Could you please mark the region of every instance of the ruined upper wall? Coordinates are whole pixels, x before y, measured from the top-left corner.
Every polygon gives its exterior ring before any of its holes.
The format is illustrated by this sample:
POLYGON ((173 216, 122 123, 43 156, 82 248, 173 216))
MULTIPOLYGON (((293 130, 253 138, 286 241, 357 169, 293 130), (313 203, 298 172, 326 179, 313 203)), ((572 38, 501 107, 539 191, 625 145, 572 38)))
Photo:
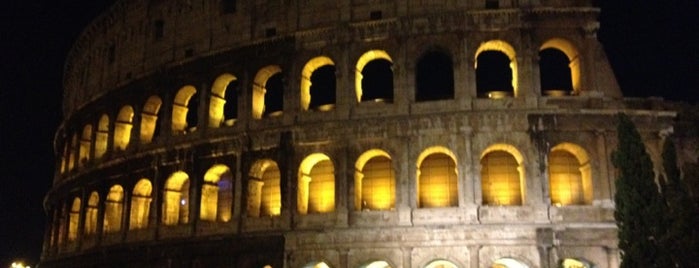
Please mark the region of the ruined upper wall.
MULTIPOLYGON (((473 33, 495 37, 512 35, 512 29, 525 30, 535 27, 579 35, 593 35, 598 26, 596 19, 598 11, 589 0, 477 0, 357 0, 323 1, 287 0, 265 1, 199 0, 151 1, 123 0, 117 2, 88 26, 75 43, 66 60, 64 78, 64 115, 68 118, 78 109, 114 90, 125 86, 134 81, 188 62, 235 51, 241 48, 283 37, 295 38, 312 35, 321 38, 329 31, 336 36, 335 45, 371 41, 371 34, 398 39, 416 35, 441 34, 437 31, 462 33, 466 38, 473 33), (391 22, 378 26, 376 22, 391 22), (452 25, 437 25, 446 22, 452 25), (233 3, 233 9, 226 3, 233 3)), ((598 43, 590 44, 586 41, 578 44, 580 50, 584 50, 589 62, 598 62, 608 69, 606 58, 598 43)), ((610 70, 600 71, 603 75, 589 81, 590 87, 612 86, 609 96, 618 97, 620 93, 610 70)), ((534 33, 532 36, 515 38, 519 42, 529 42, 528 38, 545 38, 534 33)), ((518 49, 528 48, 529 44, 512 44, 518 49)), ((475 47, 466 47, 465 50, 474 51, 475 47)), ((543 42, 535 39, 532 43, 543 42)))

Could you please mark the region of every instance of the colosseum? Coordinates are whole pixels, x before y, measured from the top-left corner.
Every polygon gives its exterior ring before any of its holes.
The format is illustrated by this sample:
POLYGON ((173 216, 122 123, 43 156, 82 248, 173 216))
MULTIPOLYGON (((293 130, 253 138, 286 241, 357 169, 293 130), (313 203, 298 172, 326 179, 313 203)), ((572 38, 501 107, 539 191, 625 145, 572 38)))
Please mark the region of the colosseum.
POLYGON ((52 187, 43 202, 48 215, 41 267, 160 267, 343 268, 347 267, 510 268, 617 268, 620 262, 613 204, 615 170, 609 158, 617 143, 615 115, 623 111, 635 122, 654 161, 660 161, 660 146, 677 113, 658 107, 656 99, 624 98, 597 37, 599 9, 589 0, 344 0, 335 1, 117 0, 82 32, 65 60, 63 120, 55 136, 56 168, 52 187))

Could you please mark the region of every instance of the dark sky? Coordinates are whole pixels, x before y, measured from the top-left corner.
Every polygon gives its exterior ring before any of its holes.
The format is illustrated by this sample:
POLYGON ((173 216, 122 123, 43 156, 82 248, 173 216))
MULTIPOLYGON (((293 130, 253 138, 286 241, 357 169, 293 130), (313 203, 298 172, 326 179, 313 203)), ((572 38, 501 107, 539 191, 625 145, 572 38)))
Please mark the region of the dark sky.
MULTIPOLYGON (((40 252, 45 222, 42 200, 52 181, 54 166, 52 143, 54 133, 61 119, 61 82, 63 62, 70 47, 81 30, 98 12, 114 1, 102 0, 26 0, 5 2, 0 12, 0 47, 3 53, 0 86, 1 127, 0 134, 0 180, 4 183, 0 187, 0 267, 7 267, 13 258, 24 258, 36 264, 40 252)), ((697 102, 698 98, 695 92, 699 86, 699 0, 649 0, 643 1, 599 0, 603 11, 600 19, 602 24, 598 37, 604 45, 625 96, 662 96, 667 99, 697 102)))

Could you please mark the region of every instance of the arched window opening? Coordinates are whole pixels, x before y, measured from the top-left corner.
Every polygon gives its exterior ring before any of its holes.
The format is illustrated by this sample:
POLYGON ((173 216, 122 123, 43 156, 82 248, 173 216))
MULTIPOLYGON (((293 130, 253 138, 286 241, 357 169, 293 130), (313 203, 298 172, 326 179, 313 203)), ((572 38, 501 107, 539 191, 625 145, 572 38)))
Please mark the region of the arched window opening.
POLYGON ((110 122, 109 117, 105 114, 103 114, 100 119, 98 123, 98 127, 97 132, 95 138, 95 158, 101 158, 106 152, 108 147, 109 131, 109 126, 110 122))
POLYGON ((359 102, 369 101, 380 102, 393 102, 393 79, 392 60, 386 52, 381 50, 372 50, 363 54, 359 59, 357 63, 355 77, 357 100, 359 102))
POLYGON ((118 232, 121 230, 124 201, 124 191, 121 185, 115 185, 110 188, 105 201, 105 212, 103 226, 103 233, 113 233, 118 232))
POLYGON ((593 267, 591 264, 585 261, 576 259, 568 258, 567 258, 560 261, 560 267, 563 268, 589 268, 593 267))
POLYGON ((575 205, 588 205, 592 203, 592 183, 590 163, 588 156, 584 149, 576 145, 569 143, 562 143, 552 148, 548 158, 549 180, 551 203, 556 206, 575 205))
POLYGON ((301 106, 303 110, 312 110, 327 111, 332 109, 336 100, 336 79, 334 62, 328 57, 321 56, 311 59, 304 67, 301 77, 301 106))
POLYGON ((90 152, 92 144, 92 125, 89 124, 84 126, 80 140, 79 157, 78 165, 83 166, 86 162, 90 160, 90 152))
POLYGON ((392 64, 390 61, 382 59, 379 59, 368 62, 362 71, 363 78, 362 83, 363 92, 362 97, 362 101, 386 102, 390 104, 393 100, 393 77, 392 64))
POLYGON ((283 96, 284 88, 283 81, 281 72, 271 76, 266 82, 265 87, 267 91, 265 95, 265 103, 264 116, 268 117, 279 116, 283 111, 283 96))
POLYGON ((308 156, 301 164, 299 169, 297 195, 298 212, 301 214, 316 213, 324 213, 333 212, 335 207, 335 185, 334 166, 327 155, 317 153, 308 156))
POLYGON ((576 95, 580 93, 581 75, 580 56, 576 47, 570 41, 560 38, 552 38, 544 43, 540 49, 540 69, 542 93, 551 95, 560 94, 571 94, 576 95), (557 90, 562 87, 565 92, 550 91, 557 90), (551 53, 555 54, 550 58, 547 54, 551 53))
POLYGON ((140 140, 142 144, 147 144, 152 142, 153 138, 158 136, 160 127, 159 120, 158 122, 160 109, 162 104, 162 100, 157 96, 149 97, 144 106, 141 115, 141 121, 140 140))
POLYGON ((417 186, 418 198, 418 207, 422 208, 439 207, 453 207, 458 206, 458 191, 457 174, 455 158, 446 148, 444 152, 433 152, 436 150, 429 150, 422 154, 418 159, 418 172, 417 176, 418 180, 417 186))
POLYGON ((176 95, 174 101, 172 109, 172 123, 171 128, 174 133, 185 133, 188 131, 192 131, 196 130, 197 117, 198 97, 196 87, 188 85, 181 88, 176 95))
POLYGON ((504 41, 498 40, 492 40, 481 44, 475 55, 476 82, 478 97, 497 99, 509 96, 517 96, 518 92, 518 73, 517 68, 516 55, 513 47, 504 41))
POLYGON ((494 268, 527 268, 529 267, 525 264, 517 260, 510 258, 502 258, 497 260, 496 260, 491 267, 494 268))
POLYGON ((131 201, 130 220, 129 230, 143 229, 147 227, 149 223, 150 208, 151 200, 152 185, 150 181, 144 178, 138 181, 134 188, 131 201))
POLYGON ((189 177, 185 172, 179 171, 172 174, 165 183, 165 187, 163 195, 162 224, 169 226, 181 224, 187 224, 189 221, 189 177))
POLYGON ((355 178, 355 210, 391 210, 395 208, 395 172, 392 166, 392 161, 389 155, 383 151, 374 149, 366 152, 359 158, 356 165, 355 178))
POLYGON ((281 212, 280 170, 275 162, 267 159, 256 162, 252 167, 249 175, 250 179, 248 180, 247 211, 249 217, 272 216, 278 216, 281 212))
POLYGON ((227 166, 218 164, 212 167, 207 171, 204 177, 204 182, 202 186, 202 194, 200 206, 200 219, 207 221, 212 221, 227 222, 231 219, 231 215, 233 196, 233 175, 227 166))
POLYGON ((454 87, 453 64, 451 58, 447 55, 441 52, 435 51, 431 51, 424 54, 417 62, 415 77, 416 81, 416 86, 415 101, 426 101, 452 99, 454 98, 454 87))
POLYGON ((216 128, 221 126, 222 124, 226 126, 232 126, 237 118, 238 86, 239 84, 237 79, 234 75, 226 73, 219 76, 214 82, 212 88, 212 92, 210 100, 209 115, 209 127, 216 128))
POLYGON ((478 96, 493 98, 498 98, 498 96, 513 96, 513 88, 511 83, 512 77, 512 71, 509 66, 510 64, 510 59, 504 53, 497 51, 485 51, 479 55, 477 59, 476 77, 477 83, 477 92, 478 96))
POLYGON ((549 48, 539 51, 539 58, 540 78, 542 94, 552 96, 560 96, 569 95, 573 90, 571 79, 571 71, 569 66, 570 62, 567 56, 560 50, 553 48, 549 48))
POLYGON ((81 202, 80 198, 75 197, 73 200, 69 215, 68 228, 68 241, 74 241, 77 239, 78 235, 78 230, 80 216, 81 202))
POLYGON ((444 260, 437 260, 432 262, 425 266, 425 268, 458 268, 458 266, 451 262, 444 260))
POLYGON ((491 149, 486 151, 481 158, 482 201, 484 205, 522 205, 524 197, 524 182, 523 171, 521 165, 521 154, 510 147, 501 147, 493 146, 491 149))
POLYGON ((390 264, 388 262, 384 261, 374 261, 360 266, 360 268, 391 268, 390 264))
POLYGON ((97 192, 92 192, 89 197, 86 209, 85 224, 84 228, 86 235, 94 235, 97 231, 97 222, 98 210, 99 196, 97 192))
POLYGON ((72 137, 70 144, 70 149, 67 155, 68 157, 68 170, 71 171, 76 167, 75 163, 76 159, 76 155, 78 148, 78 137, 75 133, 72 137))
POLYGON ((132 122, 134 111, 132 107, 128 105, 122 107, 119 113, 115 123, 114 136, 114 148, 120 150, 125 150, 130 142, 132 126, 132 122))
POLYGON ((252 117, 256 119, 261 119, 265 115, 280 115, 283 107, 283 84, 281 74, 273 82, 268 84, 269 80, 274 76, 281 73, 281 68, 276 65, 271 65, 263 68, 256 74, 253 85, 252 96, 252 117), (273 100, 278 107, 267 107, 273 100), (278 94, 273 97, 267 97, 268 94, 278 94), (277 87, 271 89, 267 86, 277 87), (268 91, 277 91, 271 93, 268 91), (273 114, 272 112, 278 112, 273 114))
POLYGON ((304 266, 302 267, 304 268, 330 268, 330 266, 324 262, 313 262, 308 264, 304 266))

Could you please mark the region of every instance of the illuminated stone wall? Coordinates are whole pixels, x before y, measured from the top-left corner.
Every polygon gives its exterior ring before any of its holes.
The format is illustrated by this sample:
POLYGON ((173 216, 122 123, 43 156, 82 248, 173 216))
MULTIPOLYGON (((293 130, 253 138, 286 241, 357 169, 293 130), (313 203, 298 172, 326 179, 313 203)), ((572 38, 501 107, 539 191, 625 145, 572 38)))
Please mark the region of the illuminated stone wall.
POLYGON ((638 125, 657 163, 663 134, 671 127, 675 112, 660 108, 658 100, 623 99, 596 36, 598 10, 585 1, 334 1, 119 1, 83 32, 67 59, 65 75, 64 120, 55 137, 56 167, 53 187, 44 202, 49 215, 41 267, 131 266, 136 267, 421 267, 557 267, 561 263, 603 268, 619 266, 613 201, 615 171, 608 157, 616 145, 615 114, 624 110, 638 125), (565 71, 570 88, 544 91, 539 80, 539 51, 554 48, 569 59, 565 71), (497 76, 504 88, 477 88, 486 64, 482 53, 504 57, 505 78, 497 76))

